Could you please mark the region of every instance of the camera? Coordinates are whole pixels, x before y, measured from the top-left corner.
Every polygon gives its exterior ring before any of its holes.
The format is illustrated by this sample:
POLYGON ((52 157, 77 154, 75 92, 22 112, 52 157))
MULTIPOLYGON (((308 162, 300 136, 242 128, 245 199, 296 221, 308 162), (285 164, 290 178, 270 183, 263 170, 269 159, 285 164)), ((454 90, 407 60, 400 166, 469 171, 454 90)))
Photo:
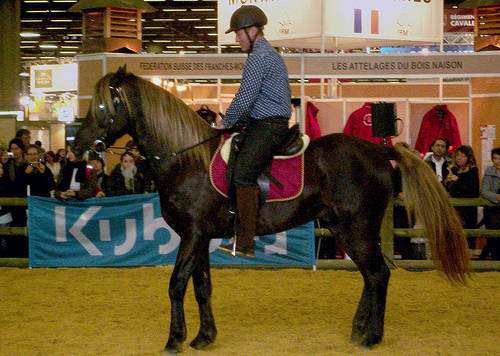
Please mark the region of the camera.
POLYGON ((39 163, 41 163, 41 162, 40 158, 38 161, 34 162, 32 162, 28 163, 28 165, 35 169, 37 169, 39 167, 39 163))

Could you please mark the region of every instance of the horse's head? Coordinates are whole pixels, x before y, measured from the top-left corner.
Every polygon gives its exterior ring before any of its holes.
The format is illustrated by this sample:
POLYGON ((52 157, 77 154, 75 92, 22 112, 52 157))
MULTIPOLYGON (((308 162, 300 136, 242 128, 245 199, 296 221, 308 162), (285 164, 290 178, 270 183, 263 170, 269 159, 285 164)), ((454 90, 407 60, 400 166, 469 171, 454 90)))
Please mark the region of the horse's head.
POLYGON ((100 79, 96 86, 95 91, 87 117, 84 120, 80 129, 77 133, 73 149, 77 155, 81 154, 85 150, 89 148, 96 139, 102 140, 108 148, 117 139, 129 132, 132 111, 136 103, 131 103, 133 100, 129 94, 126 98, 123 94, 123 87, 130 84, 137 79, 132 73, 126 73, 125 67, 121 67, 116 73, 110 73, 100 79))

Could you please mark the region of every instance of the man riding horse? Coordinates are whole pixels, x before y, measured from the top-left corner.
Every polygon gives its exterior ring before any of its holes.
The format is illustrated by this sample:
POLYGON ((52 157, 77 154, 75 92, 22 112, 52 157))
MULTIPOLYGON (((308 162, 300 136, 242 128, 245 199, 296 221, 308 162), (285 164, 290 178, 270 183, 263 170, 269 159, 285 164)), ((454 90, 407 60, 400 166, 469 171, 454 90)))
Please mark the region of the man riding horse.
POLYGON ((291 93, 286 66, 283 59, 264 37, 263 26, 267 24, 267 18, 263 11, 255 5, 241 6, 233 14, 230 21, 230 27, 225 33, 235 32, 237 41, 244 52, 248 53, 248 57, 243 68, 241 84, 223 119, 218 117, 218 125, 226 129, 232 127, 236 124, 245 126, 243 138, 234 167, 233 180, 236 196, 237 219, 235 226, 236 235, 232 244, 219 246, 221 250, 234 256, 240 254, 254 258, 254 238, 259 205, 259 190, 257 179, 271 161, 274 152, 282 145, 288 134, 288 121, 291 114, 291 93))

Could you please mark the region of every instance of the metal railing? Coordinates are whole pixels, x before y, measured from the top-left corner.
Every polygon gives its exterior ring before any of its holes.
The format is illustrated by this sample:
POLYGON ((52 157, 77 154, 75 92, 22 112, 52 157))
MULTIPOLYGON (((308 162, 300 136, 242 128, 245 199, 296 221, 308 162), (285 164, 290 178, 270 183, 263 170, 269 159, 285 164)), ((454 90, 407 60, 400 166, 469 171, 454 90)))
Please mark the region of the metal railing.
MULTIPOLYGON (((391 200, 387 207, 380 231, 382 250, 385 256, 394 262, 395 266, 408 269, 433 269, 433 262, 430 260, 394 260, 394 239, 406 237, 425 237, 425 232, 423 229, 403 228, 394 228, 393 219, 394 206, 404 206, 403 200, 398 199, 391 200)), ((483 206, 494 206, 496 205, 484 198, 450 198, 450 201, 453 206, 472 206, 476 207, 483 206)), ((473 237, 500 238, 500 230, 496 229, 464 229, 467 238, 473 237)), ((356 268, 353 262, 349 260, 330 260, 326 261, 318 261, 318 268, 339 268, 354 269, 356 268)), ((500 270, 500 261, 483 261, 473 260, 470 267, 474 270, 500 270)), ((316 236, 323 237, 331 237, 332 235, 328 229, 316 229, 316 236)))
MULTIPOLYGON (((395 205, 404 205, 401 200, 395 199, 388 204, 380 231, 382 250, 385 256, 393 261, 396 266, 409 269, 433 269, 433 262, 429 260, 394 260, 394 238, 409 237, 422 237, 426 234, 423 229, 401 228, 394 228, 393 221, 393 209, 395 205)), ((483 198, 450 198, 452 206, 495 206, 494 204, 483 198)), ((354 269, 356 268, 353 262, 349 260, 324 260, 318 262, 318 268, 331 268, 354 269)), ((484 229, 464 229, 467 237, 475 237, 500 238, 500 230, 484 229)), ((471 261, 472 270, 500 270, 500 261, 471 261)), ((28 236, 28 231, 26 226, 24 227, 0 227, 0 235, 9 236, 28 236)), ((0 198, 0 206, 27 206, 27 198, 0 198)), ((0 258, 0 266, 28 266, 28 259, 0 258)), ((322 238, 332 237, 331 232, 327 229, 318 227, 315 231, 316 236, 322 238)))

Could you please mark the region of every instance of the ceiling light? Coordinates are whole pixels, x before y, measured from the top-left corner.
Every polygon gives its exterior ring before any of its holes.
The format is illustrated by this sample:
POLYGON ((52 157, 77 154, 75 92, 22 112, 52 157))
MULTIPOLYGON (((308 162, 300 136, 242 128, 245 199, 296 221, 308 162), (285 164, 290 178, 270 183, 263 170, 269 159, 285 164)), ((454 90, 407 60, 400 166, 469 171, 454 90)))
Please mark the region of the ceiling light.
POLYGON ((29 32, 21 32, 20 35, 23 38, 29 38, 40 37, 40 34, 39 33, 29 32))
POLYGON ((58 46, 57 45, 49 44, 40 44, 39 47, 45 49, 56 49, 58 46))
POLYGON ((31 75, 27 72, 22 72, 18 74, 20 75, 18 76, 24 77, 28 77, 31 75))
POLYGON ((162 85, 162 81, 161 78, 157 77, 153 77, 151 81, 152 81, 152 83, 158 86, 161 86, 162 85))

